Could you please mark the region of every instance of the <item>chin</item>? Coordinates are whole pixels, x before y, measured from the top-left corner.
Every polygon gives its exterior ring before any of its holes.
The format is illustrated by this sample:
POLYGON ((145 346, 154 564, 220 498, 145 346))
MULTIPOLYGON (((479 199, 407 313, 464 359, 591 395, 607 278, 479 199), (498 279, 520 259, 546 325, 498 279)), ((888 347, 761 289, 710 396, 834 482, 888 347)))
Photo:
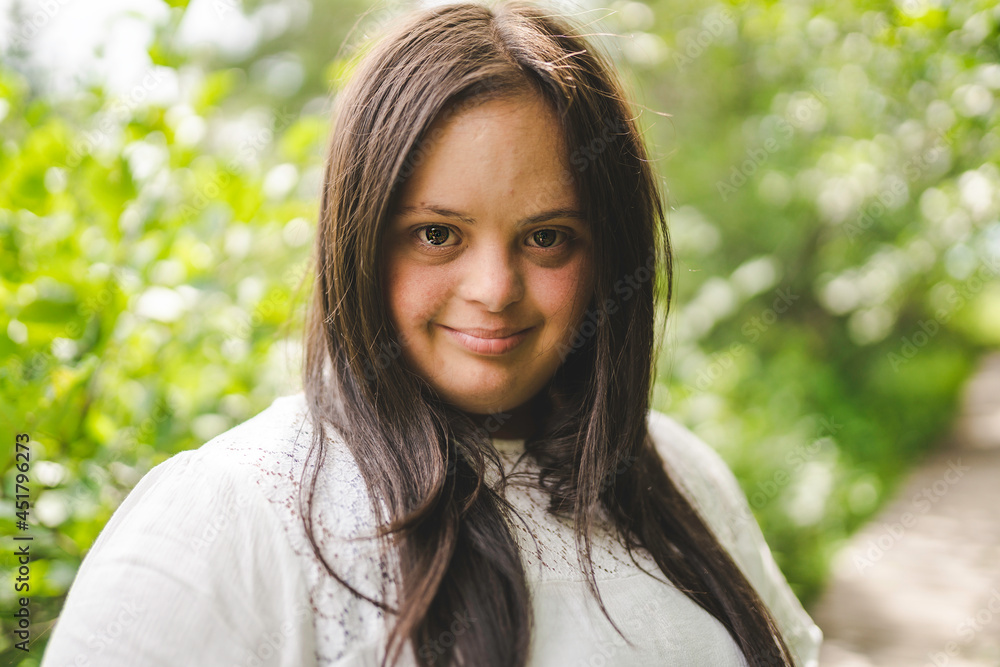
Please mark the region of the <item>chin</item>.
POLYGON ((475 392, 471 389, 459 395, 451 396, 442 394, 448 401, 464 412, 474 414, 487 415, 502 412, 509 412, 527 401, 520 392, 515 393, 509 390, 500 390, 493 392, 475 392))
POLYGON ((480 415, 487 415, 505 412, 509 412, 520 404, 505 398, 504 396, 498 396, 496 401, 490 401, 485 398, 475 402, 465 402, 460 404, 456 404, 463 412, 480 415))

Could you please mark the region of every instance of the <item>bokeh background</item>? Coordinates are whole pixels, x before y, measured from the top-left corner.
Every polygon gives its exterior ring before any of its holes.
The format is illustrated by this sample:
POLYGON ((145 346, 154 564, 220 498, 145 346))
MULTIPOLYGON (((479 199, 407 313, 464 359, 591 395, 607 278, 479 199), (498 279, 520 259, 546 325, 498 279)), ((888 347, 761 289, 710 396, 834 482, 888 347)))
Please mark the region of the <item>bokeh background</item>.
MULTIPOLYGON (((720 451, 738 476, 782 570, 808 610, 820 605, 849 543, 955 435, 964 386, 1000 342, 1000 47, 1000 9, 988 0, 600 1, 550 2, 583 23, 620 70, 641 110, 640 124, 666 188, 677 269, 676 292, 654 402, 720 451)), ((0 663, 38 665, 48 633, 82 558, 125 495, 149 469, 179 451, 194 448, 266 407, 277 396, 299 391, 300 336, 331 102, 370 36, 416 2, 255 0, 9 1, 0 3, 0 410, 4 428, 0 663), (13 648, 14 534, 33 535, 31 574, 32 643, 29 655, 13 648), (31 434, 29 527, 17 529, 14 433, 31 434)), ((982 662, 975 662, 954 623, 941 632, 960 643, 957 653, 940 646, 948 664, 1000 664, 988 641, 982 662)), ((875 648, 854 645, 848 664, 866 665, 875 648)), ((981 636, 1000 635, 991 615, 981 636)), ((940 591, 977 585, 951 579, 940 591)), ((999 432, 990 421, 977 438, 999 432)))

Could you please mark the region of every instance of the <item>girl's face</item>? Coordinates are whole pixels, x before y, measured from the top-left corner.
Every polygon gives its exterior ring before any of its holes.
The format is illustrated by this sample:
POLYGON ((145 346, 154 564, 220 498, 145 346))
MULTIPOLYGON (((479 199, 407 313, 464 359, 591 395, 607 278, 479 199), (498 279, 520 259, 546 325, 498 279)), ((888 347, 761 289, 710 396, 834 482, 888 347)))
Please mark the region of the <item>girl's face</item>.
POLYGON ((400 194, 400 206, 389 220, 383 239, 385 291, 392 322, 398 332, 405 361, 437 390, 442 398, 465 412, 481 415, 493 414, 496 425, 524 414, 523 406, 546 384, 561 363, 592 294, 592 242, 588 222, 584 220, 568 170, 567 151, 556 117, 540 97, 525 95, 518 98, 491 101, 441 120, 429 129, 418 164, 400 194))

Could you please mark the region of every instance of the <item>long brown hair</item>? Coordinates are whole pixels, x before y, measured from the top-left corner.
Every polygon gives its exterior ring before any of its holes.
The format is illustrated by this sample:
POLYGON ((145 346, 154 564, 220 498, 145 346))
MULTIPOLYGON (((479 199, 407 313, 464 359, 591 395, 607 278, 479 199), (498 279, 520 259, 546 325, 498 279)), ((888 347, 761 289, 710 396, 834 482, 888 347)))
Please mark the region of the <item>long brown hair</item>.
POLYGON ((657 353, 656 306, 668 309, 672 290, 672 259, 659 185, 622 87, 613 70, 568 20, 529 2, 458 3, 413 11, 397 20, 362 58, 336 101, 319 216, 314 260, 316 272, 305 335, 304 388, 316 428, 306 462, 317 452, 303 518, 314 549, 329 573, 358 596, 395 615, 384 662, 395 663, 408 640, 420 664, 520 666, 527 662, 532 621, 530 600, 518 546, 509 525, 514 508, 483 481, 488 464, 503 472, 487 431, 475 419, 441 400, 427 382, 405 366, 383 294, 381 239, 407 176, 419 165, 432 122, 490 99, 515 97, 529 91, 541 93, 558 117, 571 153, 563 177, 572 178, 593 234, 595 292, 558 370, 534 402, 536 430, 525 440, 525 450, 540 466, 537 484, 550 494, 549 511, 574 518, 580 565, 602 611, 617 630, 599 595, 591 564, 591 530, 603 505, 629 550, 645 547, 675 586, 726 626, 751 665, 793 664, 773 617, 743 574, 669 476, 646 430, 657 353), (311 501, 323 456, 324 422, 337 430, 357 462, 379 525, 380 553, 398 558, 398 607, 365 595, 347 584, 322 557, 312 534, 311 501), (418 649, 447 630, 455 612, 477 619, 443 654, 418 649))

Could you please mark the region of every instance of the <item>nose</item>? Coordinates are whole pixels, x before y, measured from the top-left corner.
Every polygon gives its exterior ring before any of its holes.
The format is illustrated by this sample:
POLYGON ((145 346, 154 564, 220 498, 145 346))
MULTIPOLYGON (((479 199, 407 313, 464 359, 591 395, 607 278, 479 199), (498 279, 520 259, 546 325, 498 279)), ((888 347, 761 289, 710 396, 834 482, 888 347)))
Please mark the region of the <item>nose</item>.
POLYGON ((524 297, 524 284, 520 266, 517 259, 506 249, 498 244, 491 247, 486 247, 477 253, 470 253, 461 277, 458 293, 465 300, 482 304, 488 311, 497 313, 524 297))

